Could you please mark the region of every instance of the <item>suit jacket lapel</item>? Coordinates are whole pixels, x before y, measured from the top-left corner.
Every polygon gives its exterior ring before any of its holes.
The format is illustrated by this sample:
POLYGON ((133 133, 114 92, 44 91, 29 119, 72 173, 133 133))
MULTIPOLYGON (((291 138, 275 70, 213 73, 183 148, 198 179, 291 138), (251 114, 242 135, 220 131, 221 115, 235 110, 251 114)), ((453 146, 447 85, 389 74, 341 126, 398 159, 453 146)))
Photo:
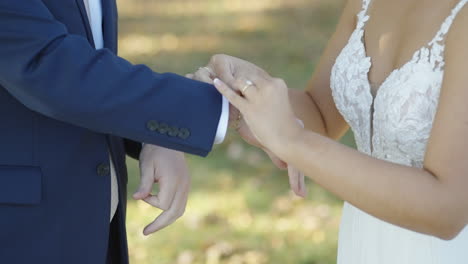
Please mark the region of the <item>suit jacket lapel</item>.
MULTIPOLYGON (((117 24, 118 20, 116 0, 101 0, 102 8, 102 19, 104 47, 110 50, 115 53, 117 53, 117 39, 118 29, 117 24)), ((90 43, 95 47, 94 38, 93 40, 92 32, 85 5, 83 0, 75 0, 80 11, 81 16, 86 30, 86 36, 90 43)))
MULTIPOLYGON (((110 50, 115 53, 117 53, 117 9, 115 0, 101 0, 102 9, 103 39, 104 43, 104 47, 110 50)), ((86 34, 89 41, 95 49, 95 44, 86 9, 83 0, 75 0, 79 8, 86 30, 86 34)), ((117 137, 108 136, 108 141, 112 156, 114 156, 113 150, 115 145, 120 139, 115 138, 117 137)), ((123 179, 119 179, 119 183, 120 181, 123 179)), ((123 186, 120 183, 119 186, 123 186)))
POLYGON ((104 47, 110 50, 115 53, 117 53, 117 49, 118 21, 117 9, 116 0, 102 0, 103 25, 103 31, 104 47))
POLYGON ((94 38, 93 40, 92 32, 85 5, 84 4, 83 0, 75 0, 80 11, 81 17, 82 17, 82 21, 85 27, 86 35, 86 36, 88 40, 92 45, 94 47, 95 47, 94 38))
MULTIPOLYGON (((102 11, 103 41, 104 47, 117 54, 117 33, 118 35, 117 22, 118 22, 116 0, 101 0, 102 7, 102 11)), ((121 138, 112 135, 108 135, 107 138, 109 147, 111 154, 116 170, 118 182, 119 190, 119 212, 125 216, 125 209, 126 193, 126 188, 125 188, 127 180, 124 177, 125 172, 120 169, 118 161, 116 160, 118 147, 123 145, 121 138)), ((123 231, 124 236, 126 231, 123 231)), ((128 252, 126 250, 121 252, 128 252)))

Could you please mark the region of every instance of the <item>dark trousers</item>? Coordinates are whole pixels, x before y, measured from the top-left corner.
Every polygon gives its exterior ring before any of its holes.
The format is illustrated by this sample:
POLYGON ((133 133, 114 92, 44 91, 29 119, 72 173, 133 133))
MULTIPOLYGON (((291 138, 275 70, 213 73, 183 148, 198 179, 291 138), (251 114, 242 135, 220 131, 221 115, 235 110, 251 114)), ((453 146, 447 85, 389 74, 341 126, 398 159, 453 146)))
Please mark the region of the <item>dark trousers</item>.
POLYGON ((113 220, 112 220, 110 224, 109 237, 108 247, 107 258, 107 264, 122 264, 127 263, 122 260, 121 243, 121 238, 119 230, 119 209, 118 209, 113 220))

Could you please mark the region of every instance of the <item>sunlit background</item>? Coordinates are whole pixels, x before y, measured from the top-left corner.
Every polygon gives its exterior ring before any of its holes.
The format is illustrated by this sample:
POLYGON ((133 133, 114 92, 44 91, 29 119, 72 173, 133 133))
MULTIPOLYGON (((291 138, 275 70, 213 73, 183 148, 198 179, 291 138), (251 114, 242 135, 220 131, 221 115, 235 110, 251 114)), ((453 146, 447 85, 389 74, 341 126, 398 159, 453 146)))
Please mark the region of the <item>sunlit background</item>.
MULTIPOLYGON (((310 181, 308 182, 309 196, 306 200, 296 198, 289 190, 286 174, 274 168, 263 153, 246 145, 235 135, 230 135, 222 146, 217 146, 207 159, 189 157, 193 180, 193 185, 186 215, 172 226, 150 237, 143 237, 142 228, 161 212, 141 202, 129 200, 128 217, 128 232, 131 263, 146 264, 261 264, 265 263, 278 264, 296 263, 303 264, 335 263, 338 229, 342 202, 310 181)), ((212 54, 225 53, 249 60, 264 68, 273 75, 285 79, 290 87, 303 89, 311 75, 327 40, 333 31, 345 0, 119 0, 120 28, 119 54, 133 62, 146 64, 159 72, 189 73, 206 64, 212 54)), ((129 194, 136 189, 139 176, 136 162, 129 159, 130 172, 129 194)), ((353 144, 349 134, 343 141, 349 145, 353 144)))

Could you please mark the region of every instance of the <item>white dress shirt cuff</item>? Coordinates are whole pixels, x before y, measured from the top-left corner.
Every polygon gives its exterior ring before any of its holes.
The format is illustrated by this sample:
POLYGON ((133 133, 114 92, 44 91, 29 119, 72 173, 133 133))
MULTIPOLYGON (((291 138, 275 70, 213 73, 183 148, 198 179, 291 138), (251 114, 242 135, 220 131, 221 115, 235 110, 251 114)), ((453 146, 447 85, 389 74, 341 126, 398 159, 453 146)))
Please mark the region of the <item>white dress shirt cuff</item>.
POLYGON ((229 103, 227 99, 223 96, 222 97, 222 110, 216 133, 214 144, 221 144, 224 140, 227 133, 228 124, 229 118, 229 103))

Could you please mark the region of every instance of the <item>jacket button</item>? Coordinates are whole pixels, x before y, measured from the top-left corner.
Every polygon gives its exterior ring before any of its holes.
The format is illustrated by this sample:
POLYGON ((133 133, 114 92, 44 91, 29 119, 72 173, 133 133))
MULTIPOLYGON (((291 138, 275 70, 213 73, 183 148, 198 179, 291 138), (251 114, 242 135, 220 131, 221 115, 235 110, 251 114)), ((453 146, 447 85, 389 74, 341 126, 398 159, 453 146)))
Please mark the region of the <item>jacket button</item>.
POLYGON ((106 176, 110 174, 110 166, 106 164, 102 163, 103 164, 99 164, 97 168, 97 174, 100 176, 106 176))
POLYGON ((169 130, 170 129, 169 125, 165 123, 161 123, 159 126, 158 131, 160 134, 166 134, 169 130))
POLYGON ((154 131, 159 130, 157 129, 161 126, 160 125, 157 121, 153 120, 151 120, 147 122, 147 127, 150 131, 154 131))
POLYGON ((186 128, 182 128, 179 130, 178 137, 185 140, 186 139, 190 136, 190 131, 186 128))
POLYGON ((179 133, 179 129, 176 127, 170 127, 168 131, 168 135, 171 137, 176 137, 179 133))

